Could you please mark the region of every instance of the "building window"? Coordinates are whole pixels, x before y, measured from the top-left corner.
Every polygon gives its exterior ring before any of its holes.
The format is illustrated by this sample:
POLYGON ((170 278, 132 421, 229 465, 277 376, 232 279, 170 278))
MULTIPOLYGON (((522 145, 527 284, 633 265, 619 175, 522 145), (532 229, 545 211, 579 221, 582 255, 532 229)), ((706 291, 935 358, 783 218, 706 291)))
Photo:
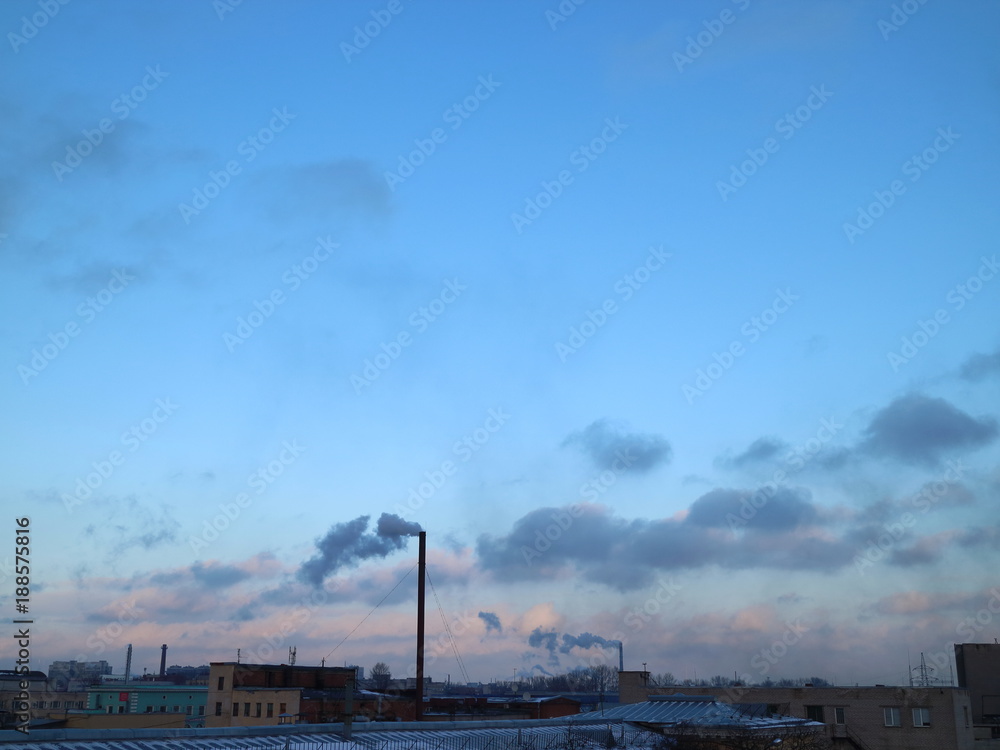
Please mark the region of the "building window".
POLYGON ((225 679, 223 675, 218 678, 218 690, 224 690, 224 683, 225 679))
POLYGON ((51 708, 56 709, 60 708, 60 702, 58 701, 52 701, 51 706, 51 708))
POLYGON ((266 717, 270 718, 273 717, 273 708, 274 704, 272 703, 267 703, 266 710, 266 717))
POLYGON ((884 707, 884 725, 888 727, 901 727, 900 715, 900 711, 898 707, 884 707))
POLYGON ((834 707, 834 723, 841 725, 846 724, 845 707, 834 707))
MULTIPOLYGON (((205 714, 205 706, 199 706, 198 715, 201 716, 205 714)), ((220 712, 221 710, 221 703, 220 705, 220 712)))
POLYGON ((244 716, 248 717, 251 715, 250 708, 250 703, 245 701, 244 706, 244 716))
POLYGON ((912 708, 913 727, 931 727, 930 716, 930 712, 929 708, 912 708))
POLYGON ((286 703, 279 703, 279 714, 284 714, 287 712, 286 703))
POLYGON ((77 701, 77 706, 75 706, 79 709, 83 709, 84 707, 84 701, 77 701))
POLYGON ((970 724, 969 719, 969 710, 967 706, 962 706, 965 728, 969 728, 970 724))
POLYGON ((239 714, 239 703, 234 701, 233 704, 233 716, 238 718, 239 714))
POLYGON ((146 706, 145 712, 147 713, 151 713, 153 709, 154 708, 150 705, 148 706, 146 706))
POLYGON ((258 703, 255 704, 255 714, 254 714, 256 718, 260 718, 262 714, 261 712, 262 710, 262 704, 258 702, 258 703))
POLYGON ((217 716, 221 716, 222 714, 222 702, 216 702, 215 707, 215 715, 217 716))
POLYGON ((125 707, 123 706, 119 706, 118 709, 118 713, 121 714, 125 712, 125 707))
MULTIPOLYGON (((159 711, 165 713, 167 708, 164 704, 159 707, 159 711)), ((221 715, 221 712, 220 714, 217 715, 221 715)))
POLYGON ((173 712, 175 713, 179 713, 180 709, 180 707, 179 705, 175 705, 174 707, 173 705, 173 712))
POLYGON ((189 716, 192 715, 192 706, 188 704, 185 708, 185 714, 189 716))
POLYGON ((824 707, 821 705, 805 705, 806 714, 806 718, 812 721, 820 722, 824 722, 824 707))

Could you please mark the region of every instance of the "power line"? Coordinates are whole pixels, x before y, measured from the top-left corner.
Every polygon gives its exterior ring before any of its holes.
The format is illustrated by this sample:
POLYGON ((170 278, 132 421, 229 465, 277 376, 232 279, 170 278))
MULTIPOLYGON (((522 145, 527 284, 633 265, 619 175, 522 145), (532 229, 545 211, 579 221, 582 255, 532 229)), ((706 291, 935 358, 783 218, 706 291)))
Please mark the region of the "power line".
POLYGON ((378 608, 403 582, 413 570, 417 566, 414 564, 397 582, 393 587, 351 631, 328 653, 324 659, 328 658, 333 653, 357 631, 361 626, 378 608))
POLYGON ((446 631, 449 638, 459 666, 466 683, 471 682, 458 649, 457 644, 449 626, 439 599, 428 572, 427 579, 431 586, 431 589, 433 594, 446 631))

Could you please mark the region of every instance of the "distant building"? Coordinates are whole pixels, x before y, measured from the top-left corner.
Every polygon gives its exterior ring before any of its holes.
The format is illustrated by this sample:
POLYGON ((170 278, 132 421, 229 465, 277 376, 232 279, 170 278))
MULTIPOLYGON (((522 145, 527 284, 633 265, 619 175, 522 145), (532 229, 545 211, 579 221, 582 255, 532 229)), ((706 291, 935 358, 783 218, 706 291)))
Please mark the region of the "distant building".
POLYGON ((85 685, 99 682, 103 676, 112 674, 112 667, 106 660, 94 661, 55 661, 50 664, 48 675, 51 690, 73 690, 85 685))
POLYGON ((970 693, 971 708, 977 739, 1000 739, 1000 644, 965 643, 954 645, 958 681, 959 687, 968 689, 970 693))
MULTIPOLYGON (((231 662, 212 662, 210 666, 206 725, 210 727, 239 726, 258 726, 291 723, 314 723, 339 721, 344 713, 348 683, 355 694, 356 672, 354 668, 281 665, 242 664, 231 662)), ((360 706, 353 705, 355 712, 360 706)))
POLYGON ((180 716, 179 726, 199 727, 205 725, 207 688, 202 686, 178 685, 168 682, 138 682, 120 686, 108 685, 88 688, 86 711, 97 714, 165 714, 164 719, 180 716))
POLYGON ((778 714, 821 722, 826 725, 826 734, 836 746, 851 748, 904 748, 908 750, 974 750, 974 735, 969 690, 952 687, 800 687, 788 688, 766 687, 664 687, 649 685, 650 672, 642 671, 619 672, 619 697, 622 704, 645 701, 655 695, 669 695, 682 690, 685 694, 714 696, 723 703, 744 705, 747 712, 762 715, 778 714))

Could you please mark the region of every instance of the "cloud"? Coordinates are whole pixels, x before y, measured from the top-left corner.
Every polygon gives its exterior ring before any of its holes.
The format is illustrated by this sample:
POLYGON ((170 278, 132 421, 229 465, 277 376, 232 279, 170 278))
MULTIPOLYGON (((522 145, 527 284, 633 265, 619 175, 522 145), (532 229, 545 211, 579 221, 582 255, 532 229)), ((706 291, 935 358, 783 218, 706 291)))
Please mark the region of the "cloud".
POLYGON ((478 565, 499 580, 550 580, 579 573, 587 580, 628 592, 651 583, 655 572, 701 568, 713 565, 733 569, 839 569, 852 561, 856 546, 848 535, 838 537, 825 529, 836 521, 832 513, 812 504, 805 489, 780 487, 770 495, 742 490, 713 490, 692 503, 690 512, 663 519, 622 518, 603 506, 588 504, 534 510, 516 521, 507 535, 482 535, 477 541, 478 565))
POLYGON ((479 611, 478 616, 485 624, 487 633, 494 631, 498 633, 503 633, 502 625, 499 618, 495 613, 483 611, 479 611))
POLYGON ((606 648, 619 646, 619 641, 608 640, 588 632, 585 632, 576 637, 568 633, 562 635, 562 644, 559 649, 561 653, 568 654, 574 648, 587 649, 597 646, 606 648))
POLYGON ((603 470, 609 469, 617 460, 625 464, 627 468, 642 472, 647 471, 662 463, 668 462, 672 454, 672 448, 666 439, 658 435, 632 432, 626 432, 622 425, 613 423, 606 419, 599 419, 582 430, 571 433, 563 442, 563 446, 577 446, 592 460, 596 468, 603 470))
POLYGON ((317 554, 302 565, 297 574, 299 580, 317 586, 321 586, 325 577, 341 568, 370 558, 386 556, 406 546, 406 538, 420 532, 419 525, 407 522, 395 515, 383 513, 376 524, 376 533, 367 533, 370 516, 365 515, 348 522, 337 523, 321 538, 316 540, 317 554))
POLYGON ((731 459, 723 461, 723 464, 739 468, 752 464, 773 459, 787 445, 782 441, 773 437, 761 437, 756 440, 744 451, 731 459))
POLYGON ((549 654, 549 664, 557 667, 560 663, 556 651, 558 644, 558 634, 554 631, 542 631, 541 627, 536 627, 529 636, 528 640, 529 646, 535 648, 544 647, 549 654))
POLYGON ((979 382, 993 376, 1000 376, 1000 349, 990 354, 975 353, 960 366, 959 375, 962 379, 972 382, 979 382))
POLYGON ((861 448, 874 456, 890 458, 906 463, 933 466, 939 463, 943 454, 958 449, 975 449, 992 442, 998 434, 997 420, 987 417, 975 419, 943 399, 912 394, 898 398, 876 414, 866 429, 861 448))
POLYGON ((254 175, 251 181, 254 189, 267 204, 262 209, 269 218, 283 221, 310 216, 329 219, 332 213, 346 216, 363 215, 385 216, 389 214, 391 191, 373 163, 359 159, 340 159, 321 163, 267 168, 254 175))

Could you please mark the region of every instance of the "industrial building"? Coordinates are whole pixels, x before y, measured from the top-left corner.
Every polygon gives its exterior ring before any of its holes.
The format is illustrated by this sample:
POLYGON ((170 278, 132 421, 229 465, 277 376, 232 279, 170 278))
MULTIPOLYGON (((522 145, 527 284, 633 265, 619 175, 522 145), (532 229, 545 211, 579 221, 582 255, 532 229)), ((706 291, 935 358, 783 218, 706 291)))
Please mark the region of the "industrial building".
POLYGON ((744 706, 750 713, 777 714, 824 723, 827 737, 837 746, 853 749, 890 750, 980 750, 983 746, 975 745, 970 690, 953 687, 904 687, 882 686, 860 687, 681 687, 651 685, 648 671, 625 671, 619 675, 619 697, 622 704, 644 702, 654 696, 672 694, 682 690, 686 694, 712 696, 725 703, 744 706))

